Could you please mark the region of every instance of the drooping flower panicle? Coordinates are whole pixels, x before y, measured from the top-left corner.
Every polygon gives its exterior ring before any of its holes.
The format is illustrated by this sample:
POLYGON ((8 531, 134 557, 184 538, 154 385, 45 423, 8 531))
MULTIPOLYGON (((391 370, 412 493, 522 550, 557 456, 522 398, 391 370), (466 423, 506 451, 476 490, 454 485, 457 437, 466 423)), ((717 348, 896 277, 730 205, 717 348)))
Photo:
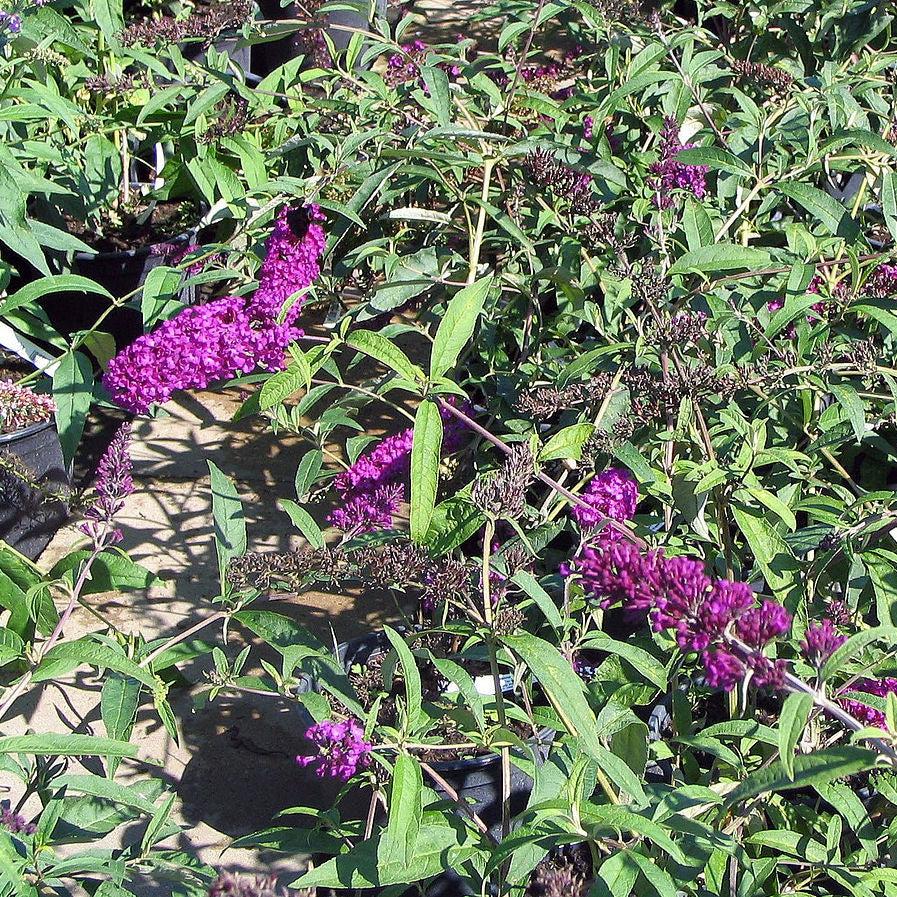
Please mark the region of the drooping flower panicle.
POLYGON ((212 383, 257 369, 278 370, 284 365, 284 349, 302 333, 293 326, 302 304, 295 300, 279 321, 286 299, 310 285, 320 272, 319 261, 325 240, 320 209, 315 206, 284 208, 266 244, 266 256, 260 271, 258 289, 248 301, 239 297, 227 297, 185 309, 130 345, 110 361, 103 382, 117 404, 134 413, 146 412, 152 405, 167 402, 177 390, 205 388, 212 383))
POLYGON ((710 686, 730 690, 750 672, 756 685, 774 687, 781 683, 785 668, 780 661, 772 661, 762 652, 767 644, 790 629, 791 616, 782 606, 768 600, 755 607, 753 590, 745 583, 710 579, 702 561, 683 556, 666 557, 661 550, 643 551, 617 534, 605 530, 587 544, 562 572, 578 574, 585 592, 605 607, 618 605, 631 612, 646 612, 655 631, 671 631, 682 651, 699 654, 705 670, 705 679, 710 686), (734 649, 730 635, 740 640, 747 650, 734 649))

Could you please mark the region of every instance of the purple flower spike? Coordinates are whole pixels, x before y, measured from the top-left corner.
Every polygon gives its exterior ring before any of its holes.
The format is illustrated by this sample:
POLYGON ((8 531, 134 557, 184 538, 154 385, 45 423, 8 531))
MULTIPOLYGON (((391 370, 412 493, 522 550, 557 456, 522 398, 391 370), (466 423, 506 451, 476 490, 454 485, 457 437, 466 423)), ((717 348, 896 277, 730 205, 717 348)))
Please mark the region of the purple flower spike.
POLYGON ((296 758, 297 763, 303 767, 312 766, 319 777, 329 777, 348 782, 359 770, 367 769, 371 764, 370 753, 373 745, 363 739, 364 730, 356 720, 347 720, 342 722, 325 721, 312 725, 306 732, 306 737, 317 746, 318 753, 310 756, 300 755, 296 758))
POLYGON ((709 169, 707 165, 689 165, 678 161, 676 157, 683 150, 693 148, 693 144, 682 145, 678 135, 678 124, 674 118, 666 117, 661 135, 660 159, 648 168, 652 176, 648 184, 655 193, 655 205, 662 209, 670 208, 674 204, 673 190, 685 190, 701 201, 706 195, 706 175, 709 169))
MULTIPOLYGON (((98 465, 94 484, 97 495, 96 499, 85 514, 87 519, 80 527, 81 531, 95 540, 99 539, 111 527, 114 517, 123 509, 125 500, 134 490, 132 475, 132 461, 129 453, 131 428, 127 422, 120 427, 98 465)), ((117 542, 121 537, 120 530, 111 529, 112 539, 117 542)))

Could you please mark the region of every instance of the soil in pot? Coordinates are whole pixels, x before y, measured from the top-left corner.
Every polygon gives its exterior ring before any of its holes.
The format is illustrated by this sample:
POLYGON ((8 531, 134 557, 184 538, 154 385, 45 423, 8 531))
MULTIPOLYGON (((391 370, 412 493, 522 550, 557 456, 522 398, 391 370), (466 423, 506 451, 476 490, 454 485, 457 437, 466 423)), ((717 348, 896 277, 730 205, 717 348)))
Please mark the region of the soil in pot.
POLYGON ((0 436, 0 539, 30 559, 35 560, 68 517, 67 499, 69 479, 65 468, 61 446, 54 423, 48 422, 31 426, 15 433, 0 436))

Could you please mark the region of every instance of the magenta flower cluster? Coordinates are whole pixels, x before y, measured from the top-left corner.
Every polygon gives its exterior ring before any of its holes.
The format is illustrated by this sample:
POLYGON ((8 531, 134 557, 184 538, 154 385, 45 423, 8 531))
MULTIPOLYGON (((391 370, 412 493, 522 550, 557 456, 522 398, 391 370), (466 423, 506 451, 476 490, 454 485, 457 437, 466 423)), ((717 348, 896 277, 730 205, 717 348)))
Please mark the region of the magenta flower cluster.
POLYGON ((780 686, 785 670, 781 661, 771 661, 763 652, 763 647, 790 630, 791 616, 781 605, 768 600, 754 607, 754 594, 748 584, 709 578, 703 562, 684 556, 666 557, 661 550, 643 551, 615 533, 602 531, 563 572, 579 574, 585 592, 607 607, 618 605, 631 612, 647 612, 654 631, 669 631, 683 651, 699 654, 704 669, 707 685, 729 691, 751 671, 756 685, 774 687, 780 686), (734 649, 731 637, 737 638, 748 650, 734 649))
POLYGON ((4 29, 13 34, 18 34, 21 30, 22 21, 20 15, 4 11, 0 11, 0 29, 4 29))
MULTIPOLYGON (((838 703, 849 713, 861 722, 869 726, 884 728, 886 721, 885 713, 880 710, 858 700, 843 698, 838 703)), ((878 697, 885 698, 890 694, 897 694, 897 678, 888 678, 878 680, 861 679, 850 686, 850 691, 864 693, 878 697)))
MULTIPOLYGON (((395 435, 385 438, 372 450, 360 456, 355 463, 335 478, 334 486, 343 504, 328 515, 328 522, 345 532, 359 534, 391 527, 393 516, 405 499, 404 480, 410 472, 410 460, 413 438, 413 428, 408 428, 395 435)), ((443 451, 447 453, 457 450, 463 443, 465 429, 447 411, 440 411, 444 426, 443 451)))
POLYGON ((661 137, 660 159, 649 167, 649 171, 652 176, 649 180, 649 185, 655 194, 655 204, 662 209, 670 208, 674 202, 674 190, 685 190, 700 200, 706 196, 706 175, 709 169, 704 165, 691 165, 678 161, 677 156, 683 150, 693 148, 694 144, 681 144, 679 137, 679 128, 676 119, 668 116, 664 121, 661 137))
POLYGON ((638 495, 637 484, 629 472, 618 468, 610 468, 593 478, 581 497, 591 508, 576 506, 572 509, 573 516, 582 527, 591 527, 596 525, 604 518, 622 521, 630 520, 634 516, 638 495))
POLYGON ((10 380, 0 380, 0 433, 12 433, 32 425, 49 421, 56 411, 56 405, 51 396, 37 393, 10 380))
MULTIPOLYGON (((876 267, 862 286, 862 295, 874 298, 887 298, 897 293, 897 266, 882 264, 876 267)), ((846 301, 851 289, 851 279, 846 277, 839 280, 832 291, 834 300, 846 301)), ((825 281, 821 275, 814 275, 805 292, 812 294, 820 294, 825 281)), ((784 307, 784 300, 776 299, 768 302, 766 308, 772 314, 784 307)), ((826 302, 824 298, 810 306, 812 311, 821 316, 826 310, 826 302)), ((785 331, 786 338, 793 339, 796 335, 796 328, 791 324, 785 331)), ((812 323, 812 317, 807 315, 807 321, 812 323)))
POLYGON ((319 260, 325 241, 320 208, 313 206, 283 209, 266 244, 266 256, 260 271, 258 289, 250 299, 228 297, 188 308, 131 344, 110 361, 103 382, 115 401, 133 413, 143 413, 154 404, 167 402, 177 390, 206 388, 210 383, 262 368, 275 371, 283 366, 285 348, 302 333, 293 326, 302 304, 296 301, 284 313, 284 303, 297 292, 309 286, 319 274, 319 260))
POLYGON ((806 631, 804 640, 801 645, 802 651, 807 660, 817 666, 821 666, 846 640, 846 636, 840 635, 831 619, 826 619, 818 624, 810 624, 806 631))
POLYGON ((309 756, 298 755, 295 762, 304 767, 312 766, 319 777, 332 777, 346 782, 359 771, 368 768, 371 762, 370 753, 373 746, 363 738, 364 730, 355 719, 341 722, 325 721, 311 725, 304 735, 317 747, 317 753, 309 756))

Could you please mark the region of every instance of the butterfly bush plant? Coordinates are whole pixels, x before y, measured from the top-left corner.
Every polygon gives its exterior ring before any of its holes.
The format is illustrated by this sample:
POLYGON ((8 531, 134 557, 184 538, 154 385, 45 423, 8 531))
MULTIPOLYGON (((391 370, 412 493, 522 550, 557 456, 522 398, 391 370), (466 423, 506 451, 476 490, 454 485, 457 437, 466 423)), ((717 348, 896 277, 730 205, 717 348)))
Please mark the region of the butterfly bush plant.
MULTIPOLYGON (((93 591, 139 584, 143 575, 116 547, 120 506, 131 485, 123 431, 102 463, 94 503, 83 517, 86 546, 44 575, 4 552, 0 569, 15 587, 4 629, 0 720, 40 683, 89 664, 107 671, 107 736, 0 736, 0 760, 21 784, 0 820, 2 893, 36 893, 72 877, 98 897, 126 893, 137 872, 180 880, 178 894, 277 894, 278 882, 212 869, 164 847, 175 796, 119 785, 115 770, 138 753, 129 740, 141 701, 177 736, 168 692, 176 663, 207 653, 213 663, 204 698, 235 692, 288 705, 306 732, 289 750, 319 793, 337 793, 327 810, 296 805, 271 827, 234 843, 281 851, 308 865, 290 893, 613 895, 891 894, 897 799, 897 564, 894 490, 897 185, 897 52, 891 10, 863 2, 638 3, 506 1, 483 7, 475 24, 496 37, 428 43, 414 34, 414 16, 352 35, 348 49, 286 64, 251 91, 210 50, 200 75, 173 52, 170 68, 133 53, 165 87, 136 113, 179 146, 164 181, 173 192, 189 182, 227 227, 223 237, 170 257, 141 293, 148 332, 104 362, 103 394, 133 414, 149 413, 181 391, 234 382, 250 394, 238 412, 305 439, 292 497, 279 499, 305 544, 280 554, 249 553, 237 484, 210 464, 221 590, 179 637, 150 643, 104 633, 66 641, 67 622, 93 591), (396 615, 366 639, 332 647, 266 603, 317 587, 392 595, 396 615), (77 794, 114 804, 125 821, 147 817, 140 843, 63 858, 84 811, 77 794), (65 775, 66 756, 105 756, 104 776, 65 775), (184 279, 218 284, 210 300, 188 305, 178 291, 184 279), (372 412, 390 421, 387 431, 368 432, 372 412), (313 312, 328 303, 327 331, 313 312), (259 638, 277 654, 255 656, 259 638)), ((183 34, 174 27, 133 39, 177 45, 183 34)), ((52 194, 50 166, 26 187, 52 194)))
MULTIPOLYGON (((392 590, 399 615, 368 657, 281 644, 282 669, 269 669, 271 691, 300 698, 310 721, 299 764, 369 795, 361 821, 334 808, 301 838, 318 856, 294 886, 412 893, 453 881, 458 893, 580 894, 888 891, 885 864, 894 810, 894 582, 892 462, 894 451, 894 49, 889 16, 811 4, 679 5, 520 3, 485 9, 500 36, 492 51, 469 40, 430 46, 402 37, 407 20, 366 53, 387 63, 359 77, 330 76, 329 100, 345 112, 309 153, 327 237, 319 289, 342 282, 351 297, 330 341, 299 351, 246 405, 311 442, 296 477, 297 499, 283 504, 309 544, 291 555, 246 555, 230 561, 229 582, 239 595, 258 596, 320 584, 392 590), (444 761, 488 759, 497 785, 495 815, 450 782, 444 761), (392 414, 396 431, 376 439, 363 431, 366 408, 392 414), (524 806, 515 806, 517 774, 532 781, 524 806), (343 160, 363 144, 367 151, 350 171, 343 160)), ((300 833, 279 827, 242 841, 291 849, 300 833)), ((272 617, 245 617, 258 635, 282 625, 272 617)))

